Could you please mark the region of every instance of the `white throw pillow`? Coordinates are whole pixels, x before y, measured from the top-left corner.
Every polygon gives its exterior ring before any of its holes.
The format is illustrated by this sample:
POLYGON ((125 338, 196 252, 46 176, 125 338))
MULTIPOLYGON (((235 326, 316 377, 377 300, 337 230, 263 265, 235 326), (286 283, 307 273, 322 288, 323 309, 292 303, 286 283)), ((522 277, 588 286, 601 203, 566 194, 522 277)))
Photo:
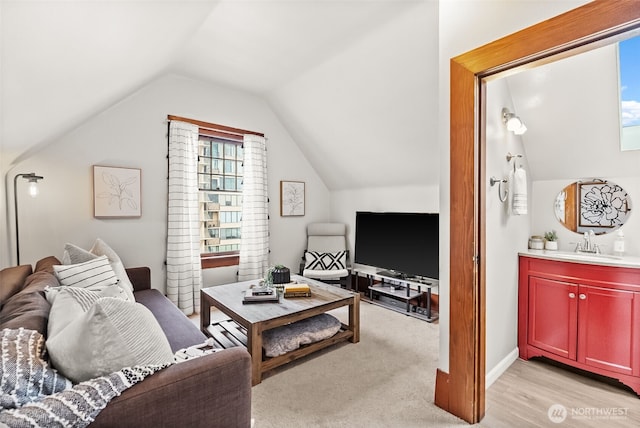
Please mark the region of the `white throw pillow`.
POLYGON ((121 281, 121 285, 128 294, 130 294, 131 301, 135 301, 133 294, 133 287, 127 274, 123 263, 117 253, 101 239, 97 238, 90 252, 99 256, 102 255, 106 255, 110 262, 114 271, 120 280, 121 281))
POLYGON ((46 344, 53 366, 62 374, 76 383, 114 372, 126 367, 153 364, 163 365, 172 363, 174 356, 164 333, 151 311, 141 304, 110 297, 105 297, 96 301, 87 312, 73 320, 61 331, 47 340, 46 344))
POLYGON ((118 278, 114 272, 106 256, 101 256, 87 262, 69 265, 53 265, 54 272, 61 285, 86 288, 92 290, 100 290, 108 286, 113 285, 118 283, 118 278))
POLYGON ((104 297, 112 297, 124 300, 128 300, 127 296, 121 288, 117 285, 111 285, 99 291, 92 291, 84 288, 63 286, 57 287, 50 287, 45 290, 46 297, 51 304, 51 308, 49 314, 47 329, 47 335, 50 339, 64 329, 73 320, 87 312, 96 301, 104 297))
POLYGON ((81 263, 103 255, 107 257, 111 266, 120 282, 119 284, 126 293, 130 301, 136 301, 133 292, 133 287, 127 274, 124 266, 121 260, 115 251, 110 247, 101 239, 97 238, 91 249, 88 251, 70 243, 65 244, 65 248, 62 263, 66 264, 81 263))

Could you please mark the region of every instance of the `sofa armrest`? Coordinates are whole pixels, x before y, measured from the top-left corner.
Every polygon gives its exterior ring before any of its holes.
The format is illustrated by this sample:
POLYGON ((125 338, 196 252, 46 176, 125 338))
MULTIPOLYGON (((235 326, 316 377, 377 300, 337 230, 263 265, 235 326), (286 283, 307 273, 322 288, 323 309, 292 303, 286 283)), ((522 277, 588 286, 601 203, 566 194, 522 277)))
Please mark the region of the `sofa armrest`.
POLYGON ((126 268, 126 272, 132 284, 135 292, 137 291, 151 288, 151 275, 149 267, 134 267, 132 268, 126 268))
POLYGON ((154 374, 123 392, 120 396, 113 399, 97 417, 90 427, 185 427, 251 427, 251 367, 250 356, 244 347, 235 347, 173 365, 154 374))

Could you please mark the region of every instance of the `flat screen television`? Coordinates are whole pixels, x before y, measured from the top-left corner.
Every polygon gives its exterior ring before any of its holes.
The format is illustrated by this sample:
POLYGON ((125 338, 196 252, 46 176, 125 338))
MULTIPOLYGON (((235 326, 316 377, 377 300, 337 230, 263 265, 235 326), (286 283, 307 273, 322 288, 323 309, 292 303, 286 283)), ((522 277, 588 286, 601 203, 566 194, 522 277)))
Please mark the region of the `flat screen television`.
POLYGON ((355 247, 354 263, 372 266, 380 269, 385 273, 395 277, 407 279, 420 278, 439 279, 439 215, 435 213, 373 212, 365 212, 357 211, 356 216, 355 247))

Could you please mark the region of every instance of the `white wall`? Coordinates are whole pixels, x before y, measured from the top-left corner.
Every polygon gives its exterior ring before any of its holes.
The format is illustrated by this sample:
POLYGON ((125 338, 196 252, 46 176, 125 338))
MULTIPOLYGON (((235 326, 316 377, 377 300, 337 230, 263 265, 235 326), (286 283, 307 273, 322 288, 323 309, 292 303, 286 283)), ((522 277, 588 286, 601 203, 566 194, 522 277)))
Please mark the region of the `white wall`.
MULTIPOLYGON (((331 205, 330 216, 333 221, 347 224, 347 244, 350 250, 350 256, 352 264, 355 254, 354 250, 355 240, 355 217, 356 211, 391 212, 420 212, 435 213, 439 212, 438 186, 434 185, 398 186, 332 191, 330 197, 331 205)), ((433 291, 437 295, 437 290, 433 291)))
MULTIPOLYGON (((153 286, 164 291, 165 277, 167 178, 167 113, 264 133, 268 139, 268 152, 271 246, 271 263, 281 263, 291 267, 296 266, 304 248, 306 223, 326 220, 329 216, 329 192, 265 102, 260 97, 174 75, 165 75, 155 80, 119 103, 96 116, 14 168, 10 174, 34 171, 43 176, 40 197, 32 199, 23 194, 19 196, 21 262, 34 263, 41 258, 50 255, 61 257, 64 244, 70 242, 87 248, 100 236, 119 253, 126 266, 151 266, 153 286), (142 217, 138 219, 94 219, 92 209, 92 191, 91 168, 94 164, 142 168, 142 217), (306 181, 306 215, 302 217, 279 217, 279 184, 280 180, 306 181)), ((203 276, 205 286, 235 280, 236 267, 207 270, 203 276)), ((16 260, 5 257, 0 263, 6 267, 16 260)), ((26 180, 19 190, 26 190, 26 180)))
MULTIPOLYGON (((487 181, 484 185, 486 193, 486 210, 485 223, 487 240, 486 263, 486 359, 487 387, 510 365, 517 356, 518 251, 526 250, 530 229, 532 199, 529 195, 528 215, 515 216, 510 214, 508 208, 510 197, 504 202, 499 201, 499 185, 490 186, 489 177, 494 176, 499 179, 508 179, 515 162, 524 168, 529 178, 531 174, 526 149, 523 143, 523 138, 507 131, 502 121, 501 112, 504 107, 514 111, 506 80, 502 79, 487 83, 486 163, 487 181), (523 154, 522 158, 507 161, 506 154, 523 154)), ((531 194, 531 181, 528 181, 528 194, 531 194)), ((503 191, 508 186, 503 185, 503 191)))

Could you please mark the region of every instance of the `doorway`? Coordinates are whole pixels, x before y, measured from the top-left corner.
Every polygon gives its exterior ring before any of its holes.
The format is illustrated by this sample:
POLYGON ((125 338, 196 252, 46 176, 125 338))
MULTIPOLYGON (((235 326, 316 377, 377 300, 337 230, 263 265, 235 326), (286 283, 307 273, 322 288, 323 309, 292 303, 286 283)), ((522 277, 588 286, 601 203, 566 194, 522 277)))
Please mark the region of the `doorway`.
POLYGON ((622 38, 624 33, 640 28, 640 3, 632 1, 598 0, 451 59, 451 95, 450 150, 451 154, 450 201, 450 309, 449 340, 449 369, 447 373, 438 370, 436 377, 435 404, 470 423, 478 423, 485 414, 485 288, 486 266, 485 205, 486 161, 484 129, 486 96, 486 82, 509 73, 539 65, 602 46, 622 38))

